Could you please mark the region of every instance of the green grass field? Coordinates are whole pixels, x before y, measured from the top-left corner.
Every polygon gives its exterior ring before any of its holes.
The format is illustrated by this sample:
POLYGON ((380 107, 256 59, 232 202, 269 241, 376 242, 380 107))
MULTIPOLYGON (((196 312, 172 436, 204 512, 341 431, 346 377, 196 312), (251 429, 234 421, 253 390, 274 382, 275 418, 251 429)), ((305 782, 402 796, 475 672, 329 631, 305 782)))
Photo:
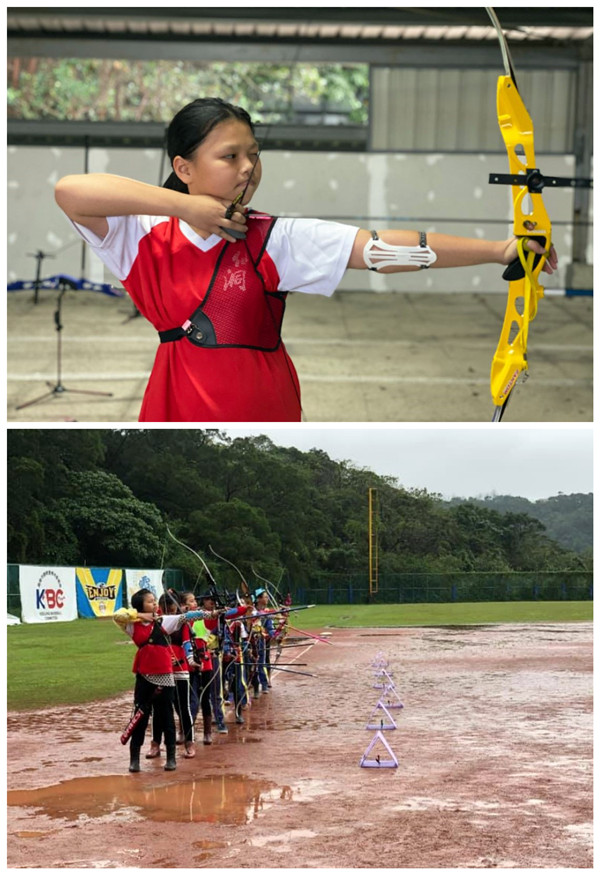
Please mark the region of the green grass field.
MULTIPOLYGON (((133 688, 134 679, 131 669, 135 650, 128 638, 109 620, 78 620, 68 623, 24 625, 7 627, 7 706, 9 710, 33 709, 59 705, 78 704, 109 698, 133 688)), ((309 630, 322 628, 428 626, 504 623, 573 622, 591 621, 593 617, 593 601, 579 602, 524 602, 387 605, 353 605, 321 606, 291 614, 290 621, 294 627, 309 630)))

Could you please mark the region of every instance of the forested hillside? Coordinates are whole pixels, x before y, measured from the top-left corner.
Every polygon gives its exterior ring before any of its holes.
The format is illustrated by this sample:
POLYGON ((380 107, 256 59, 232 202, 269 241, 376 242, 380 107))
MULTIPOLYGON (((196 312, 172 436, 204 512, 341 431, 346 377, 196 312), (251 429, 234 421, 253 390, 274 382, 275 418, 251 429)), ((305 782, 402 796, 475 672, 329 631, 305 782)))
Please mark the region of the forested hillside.
POLYGON ((505 504, 475 500, 447 503, 424 490, 405 489, 395 480, 332 458, 318 448, 307 452, 277 446, 267 437, 231 439, 217 430, 50 430, 12 429, 8 431, 8 560, 12 562, 184 568, 191 583, 198 577, 198 561, 166 535, 166 523, 183 542, 202 552, 210 563, 209 545, 250 575, 252 567, 277 580, 283 568, 294 581, 307 582, 320 573, 364 573, 368 533, 367 492, 376 486, 379 509, 379 572, 558 571, 591 567, 591 551, 582 555, 588 540, 572 540, 572 550, 557 542, 564 532, 577 527, 583 534, 591 525, 591 504, 587 496, 562 496, 549 500, 546 519, 556 535, 552 539, 530 502, 507 498, 505 504))
POLYGON ((454 507, 464 503, 468 503, 505 513, 524 513, 540 521, 544 526, 548 536, 563 546, 582 554, 592 550, 593 542, 593 493, 584 494, 578 493, 569 495, 561 494, 532 502, 525 498, 507 495, 495 495, 482 498, 456 498, 447 503, 447 507, 454 507))

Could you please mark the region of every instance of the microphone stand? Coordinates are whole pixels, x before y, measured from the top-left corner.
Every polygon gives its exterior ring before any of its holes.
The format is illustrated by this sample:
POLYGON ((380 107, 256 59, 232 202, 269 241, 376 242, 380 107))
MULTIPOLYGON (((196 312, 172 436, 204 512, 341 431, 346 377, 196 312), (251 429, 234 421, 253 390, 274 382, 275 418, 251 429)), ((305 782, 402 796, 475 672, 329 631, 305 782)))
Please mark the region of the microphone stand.
MULTIPOLYGON (((57 333, 57 379, 55 385, 47 380, 47 385, 51 387, 49 391, 34 399, 18 406, 15 409, 20 410, 38 403, 50 397, 63 394, 67 392, 81 394, 108 397, 112 397, 113 393, 87 390, 80 390, 67 388, 63 385, 61 376, 62 364, 62 331, 63 327, 61 317, 62 299, 66 291, 70 288, 74 288, 67 278, 62 277, 59 286, 59 294, 57 300, 57 308, 54 314, 54 320, 57 333)), ((41 264, 42 253, 38 253, 39 258, 39 264, 41 264)))
POLYGON ((39 297, 39 291, 42 280, 41 276, 42 262, 44 258, 53 258, 56 256, 44 252, 38 249, 35 253, 28 253, 28 256, 36 258, 37 262, 36 267, 36 276, 34 282, 34 294, 33 303, 37 305, 39 297))

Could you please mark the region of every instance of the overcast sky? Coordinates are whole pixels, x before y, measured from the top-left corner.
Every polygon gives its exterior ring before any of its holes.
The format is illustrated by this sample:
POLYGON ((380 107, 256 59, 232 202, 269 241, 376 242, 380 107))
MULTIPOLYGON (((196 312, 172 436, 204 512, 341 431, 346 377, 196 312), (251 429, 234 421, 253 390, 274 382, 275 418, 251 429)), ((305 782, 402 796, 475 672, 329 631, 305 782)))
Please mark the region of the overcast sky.
POLYGON ((405 488, 422 488, 445 497, 473 497, 494 494, 518 495, 534 500, 564 493, 593 492, 593 433, 591 427, 518 426, 503 424, 467 428, 441 427, 378 426, 372 428, 332 427, 322 428, 305 424, 301 427, 225 428, 225 432, 232 437, 261 434, 267 435, 275 444, 296 447, 304 452, 319 447, 335 460, 347 460, 382 475, 393 475, 405 488))

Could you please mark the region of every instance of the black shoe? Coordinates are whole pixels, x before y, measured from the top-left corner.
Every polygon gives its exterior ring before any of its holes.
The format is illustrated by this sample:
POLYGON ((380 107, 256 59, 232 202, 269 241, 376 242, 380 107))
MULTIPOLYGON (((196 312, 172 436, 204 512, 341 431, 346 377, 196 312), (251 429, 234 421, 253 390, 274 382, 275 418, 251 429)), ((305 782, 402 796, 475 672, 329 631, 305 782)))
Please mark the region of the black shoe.
POLYGON ((130 748, 130 759, 129 772, 133 773, 140 772, 140 748, 130 748))
POLYGON ((165 763, 164 770, 171 771, 176 769, 176 752, 175 747, 168 747, 167 750, 167 758, 165 763))

